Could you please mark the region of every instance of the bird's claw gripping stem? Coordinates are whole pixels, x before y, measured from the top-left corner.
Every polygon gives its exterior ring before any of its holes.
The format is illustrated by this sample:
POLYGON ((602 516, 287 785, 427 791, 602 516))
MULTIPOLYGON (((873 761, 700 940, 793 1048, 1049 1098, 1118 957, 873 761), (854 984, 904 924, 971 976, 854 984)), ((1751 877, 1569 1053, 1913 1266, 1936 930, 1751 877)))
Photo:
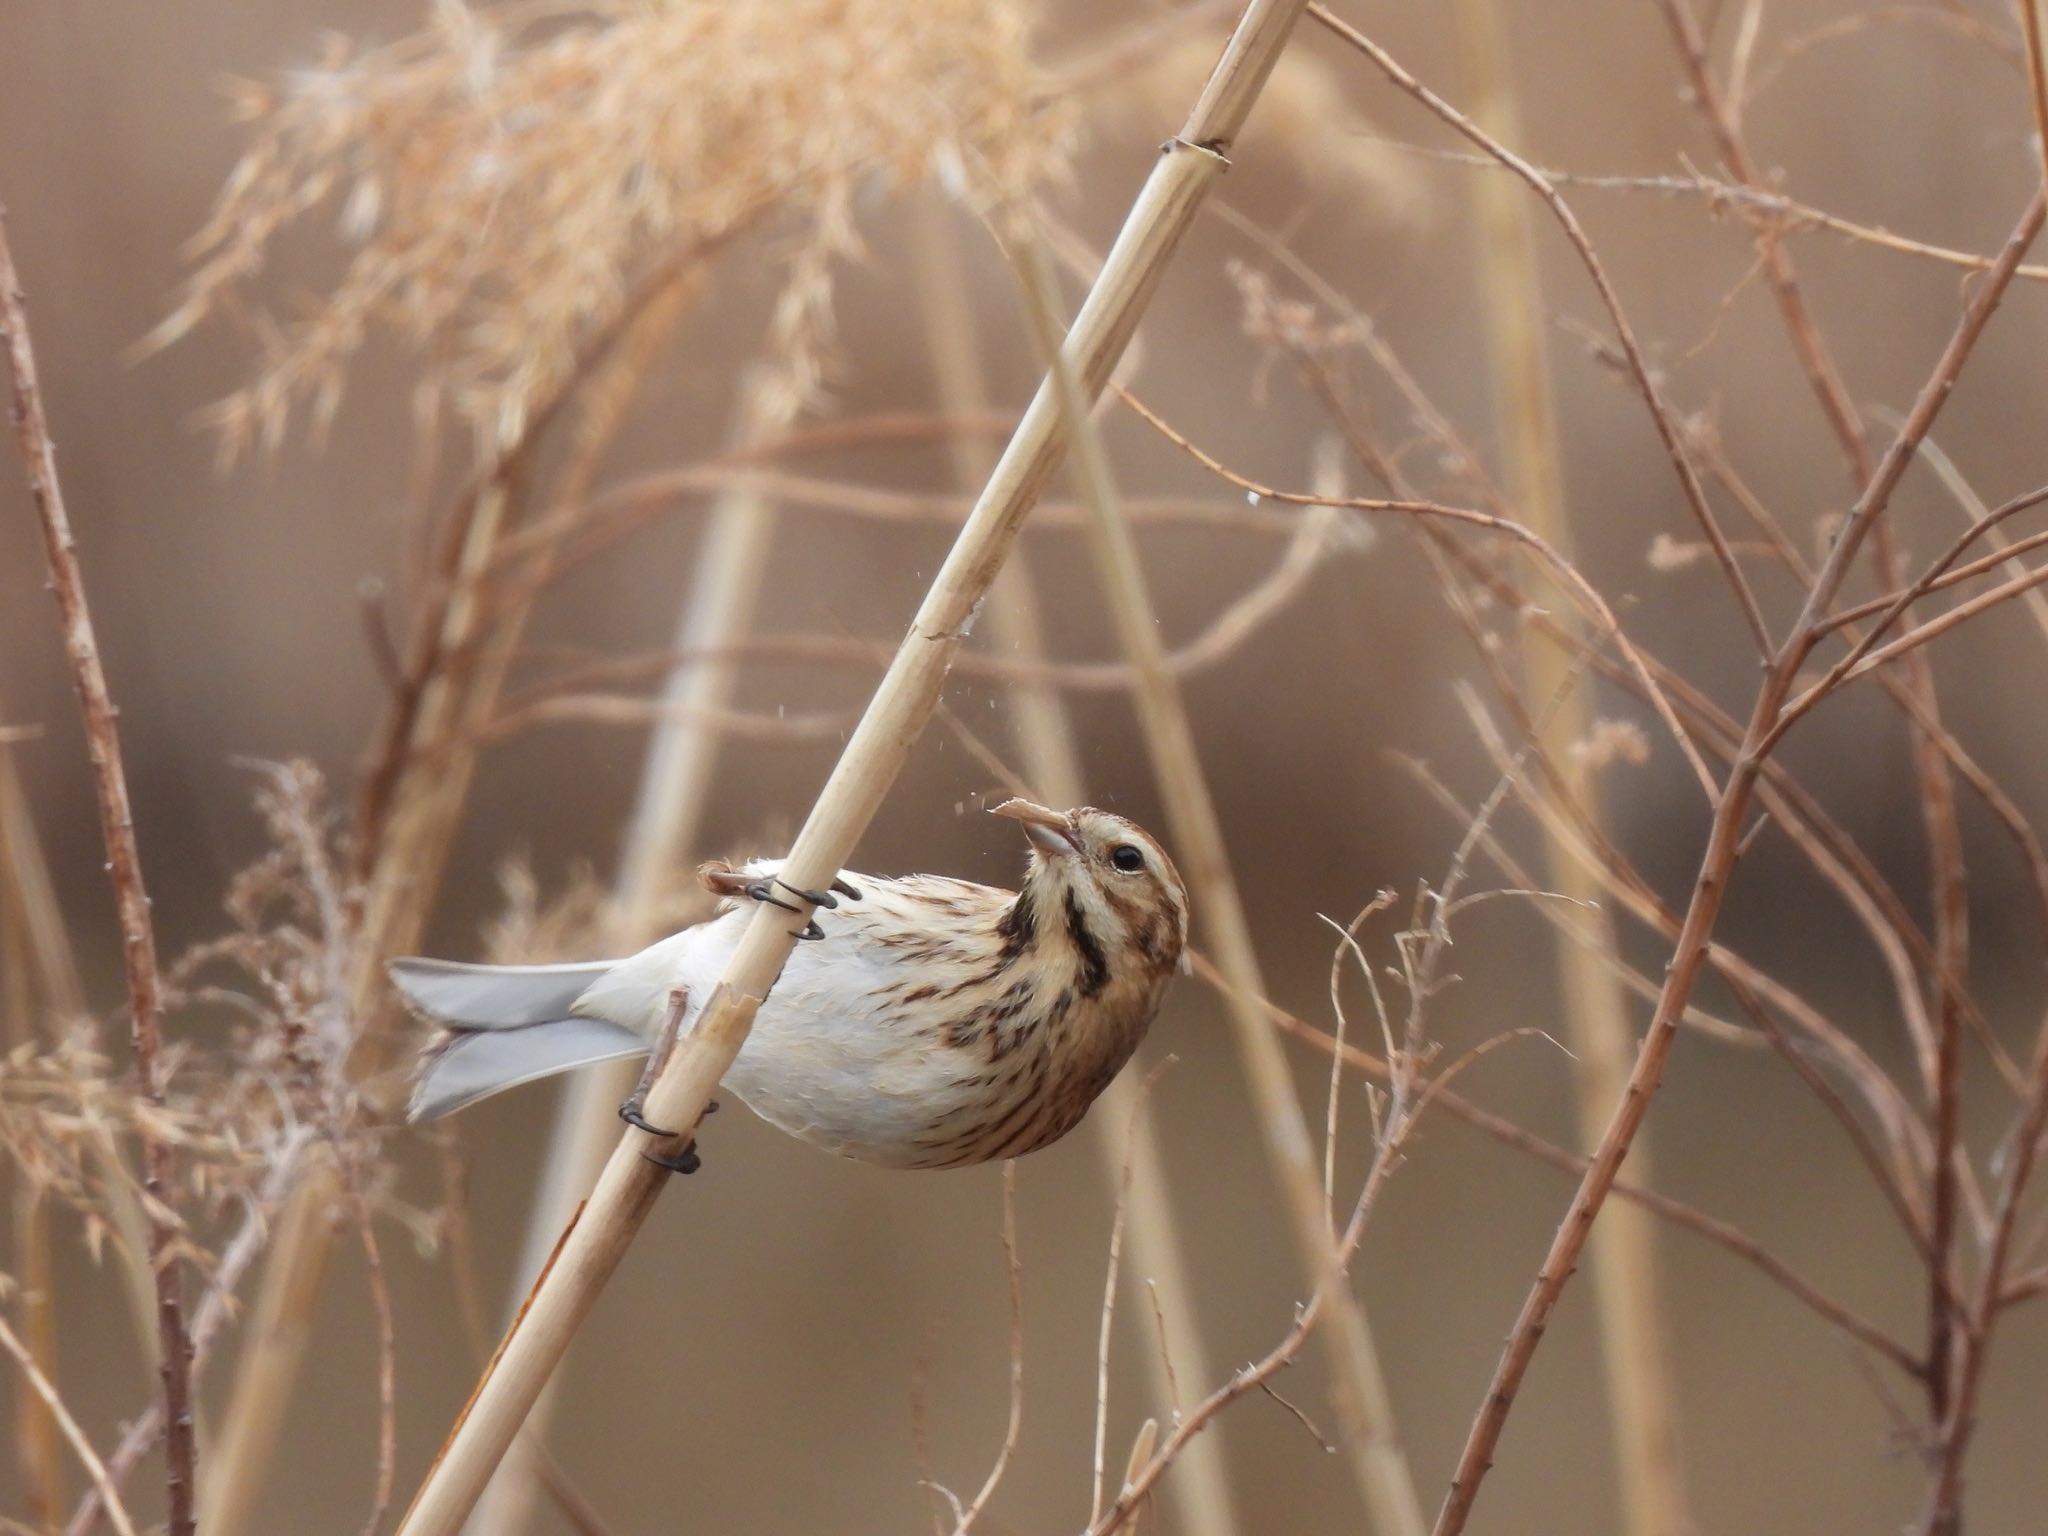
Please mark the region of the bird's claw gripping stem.
MULTIPOLYGON (((813 890, 797 887, 776 877, 762 877, 747 883, 742 889, 745 895, 758 902, 763 902, 791 912, 802 912, 802 908, 774 894, 774 886, 779 887, 813 906, 830 910, 839 907, 838 894, 853 900, 861 900, 861 893, 841 878, 835 877, 826 890, 813 890)), ((822 940, 826 935, 812 917, 796 935, 799 940, 822 940)))
POLYGON ((694 1174, 702 1165, 701 1157, 691 1142, 672 1155, 658 1153, 652 1150, 643 1150, 641 1156, 647 1161, 670 1172, 685 1175, 694 1174))
MULTIPOLYGON (((660 1036, 631 1094, 618 1106, 618 1116, 627 1124, 660 1141, 671 1141, 686 1135, 692 1136, 678 1150, 668 1153, 643 1148, 641 1155, 649 1162, 675 1173, 691 1174, 702 1165, 692 1134, 656 1126, 646 1119, 644 1111, 647 1094, 666 1067, 675 1049, 687 1003, 687 993, 680 987, 670 992, 670 1004, 660 1036)), ((714 1100, 708 1102, 703 1113, 707 1116, 716 1111, 719 1104, 714 1100)))

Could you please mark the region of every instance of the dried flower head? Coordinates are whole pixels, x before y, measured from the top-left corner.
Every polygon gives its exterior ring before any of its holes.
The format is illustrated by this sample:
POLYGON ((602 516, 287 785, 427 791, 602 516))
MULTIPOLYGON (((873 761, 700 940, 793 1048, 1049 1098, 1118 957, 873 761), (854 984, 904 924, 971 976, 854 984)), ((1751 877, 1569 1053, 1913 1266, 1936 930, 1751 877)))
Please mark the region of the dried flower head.
POLYGON ((534 403, 567 373, 581 337, 616 313, 636 276, 661 263, 699 257, 770 213, 796 219, 796 237, 778 244, 785 276, 775 336, 794 391, 815 385, 835 259, 855 249, 854 195, 870 177, 904 180, 969 166, 991 193, 1019 193, 1060 165, 1065 135, 1027 48, 1030 12, 1023 0, 731 0, 715 5, 636 0, 484 6, 436 0, 424 30, 366 54, 335 38, 321 63, 276 87, 241 85, 235 105, 256 136, 193 245, 197 266, 181 303, 152 339, 167 343, 210 315, 231 314, 251 327, 262 349, 257 377, 215 409, 226 449, 276 441, 302 406, 317 430, 337 409, 348 365, 374 328, 390 328, 430 359, 419 391, 427 420, 452 407, 490 445, 515 438, 534 403), (273 315, 252 292, 281 231, 319 207, 330 207, 351 253, 333 286, 298 317, 273 315))

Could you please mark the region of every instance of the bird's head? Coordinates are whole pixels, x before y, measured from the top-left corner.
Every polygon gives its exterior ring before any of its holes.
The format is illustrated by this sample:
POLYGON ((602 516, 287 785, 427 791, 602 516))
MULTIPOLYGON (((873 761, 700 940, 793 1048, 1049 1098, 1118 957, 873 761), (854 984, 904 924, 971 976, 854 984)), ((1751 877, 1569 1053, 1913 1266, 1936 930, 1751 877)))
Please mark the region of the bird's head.
POLYGON ((1089 996, 1127 985, 1156 989, 1181 962, 1188 931, 1188 903, 1185 885, 1165 851, 1151 835, 1127 819, 1089 806, 1062 812, 1014 798, 990 809, 1021 824, 1031 845, 1030 866, 1012 918, 1027 941, 1072 949, 1082 992, 1089 996))

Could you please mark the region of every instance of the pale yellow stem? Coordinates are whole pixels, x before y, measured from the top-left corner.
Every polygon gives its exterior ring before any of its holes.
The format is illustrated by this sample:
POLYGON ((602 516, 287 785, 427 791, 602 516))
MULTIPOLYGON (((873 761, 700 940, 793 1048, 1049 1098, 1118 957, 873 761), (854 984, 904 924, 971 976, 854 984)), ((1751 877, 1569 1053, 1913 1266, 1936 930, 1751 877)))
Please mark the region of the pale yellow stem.
MULTIPOLYGON (((1632 1203, 1609 1203, 1589 1242, 1626 1530, 1634 1536, 1679 1536, 1693 1528, 1684 1487, 1654 1216, 1632 1203)), ((1479 287, 1509 495, 1523 522, 1568 561, 1574 556, 1573 531, 1563 491, 1552 381, 1545 344, 1545 311, 1528 201, 1509 177, 1470 178, 1478 231, 1479 287)), ((1570 918, 1553 927, 1583 1146, 1597 1145, 1619 1098, 1635 1053, 1626 991, 1604 957, 1614 952, 1615 935, 1598 880, 1556 836, 1545 833, 1544 865, 1547 887, 1572 900, 1570 918)), ((1572 658, 1531 629, 1521 650, 1524 687, 1541 721, 1542 746, 1563 777, 1565 791, 1596 827, 1603 821, 1601 785, 1574 748, 1587 738, 1593 721, 1587 694, 1575 685, 1572 658)), ((1499 141, 1521 143, 1513 86, 1505 65, 1497 0, 1456 0, 1473 118, 1499 141)), ((1650 1149, 1644 1132, 1629 1153, 1631 1177, 1648 1182, 1650 1149)), ((1561 593, 1553 611, 1569 612, 1561 593)))

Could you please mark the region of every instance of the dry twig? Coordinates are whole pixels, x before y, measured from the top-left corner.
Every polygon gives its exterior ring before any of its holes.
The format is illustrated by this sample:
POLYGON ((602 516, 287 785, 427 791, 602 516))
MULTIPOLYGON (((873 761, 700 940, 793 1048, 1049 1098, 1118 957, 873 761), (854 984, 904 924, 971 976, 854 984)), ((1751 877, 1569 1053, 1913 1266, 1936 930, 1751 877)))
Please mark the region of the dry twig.
MULTIPOLYGON (((110 877, 118 907, 135 1058, 145 1099, 161 1110, 167 1077, 161 1035, 162 991, 152 923, 122 761, 116 715, 97 648, 74 539, 57 477, 53 446, 37 378, 23 293, 5 230, 6 211, 0 207, 0 329, 7 337, 18 436, 64 632, 65 648, 82 708, 110 877)), ((189 1380, 189 1353, 182 1299, 184 1265, 177 1252, 178 1230, 169 1202, 176 1157, 168 1138, 144 1131, 143 1154, 150 1220, 150 1260, 155 1282, 161 1382, 165 1407, 167 1519, 170 1536, 190 1536, 194 1528, 195 1448, 189 1380)))

